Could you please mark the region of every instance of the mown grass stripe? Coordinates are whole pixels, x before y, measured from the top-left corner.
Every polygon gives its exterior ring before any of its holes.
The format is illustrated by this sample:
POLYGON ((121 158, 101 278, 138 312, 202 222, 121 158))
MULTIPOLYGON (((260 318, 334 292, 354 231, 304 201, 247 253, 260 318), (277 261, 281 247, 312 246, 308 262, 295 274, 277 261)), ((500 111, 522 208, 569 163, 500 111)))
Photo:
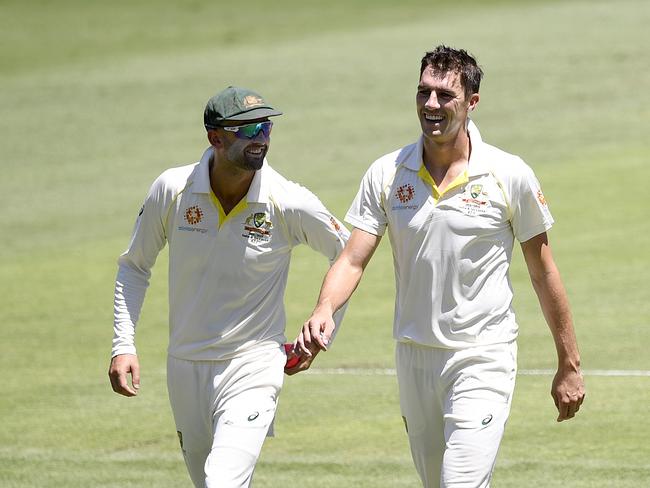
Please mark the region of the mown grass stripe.
MULTIPOLYGON (((396 376, 396 370, 391 368, 317 368, 307 371, 308 374, 321 375, 346 375, 369 376, 396 376)), ((611 370, 595 369, 593 370, 584 370, 583 375, 588 376, 617 377, 650 377, 650 371, 646 370, 611 370)), ((549 369, 523 369, 518 371, 518 374, 524 376, 545 376, 555 374, 555 370, 549 369)))

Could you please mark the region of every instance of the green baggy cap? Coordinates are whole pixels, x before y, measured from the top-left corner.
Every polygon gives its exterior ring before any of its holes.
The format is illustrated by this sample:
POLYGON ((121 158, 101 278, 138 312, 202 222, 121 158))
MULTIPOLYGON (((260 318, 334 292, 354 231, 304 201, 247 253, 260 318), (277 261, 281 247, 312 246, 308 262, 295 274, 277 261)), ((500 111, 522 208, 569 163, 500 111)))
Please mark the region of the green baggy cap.
POLYGON ((282 115, 282 112, 275 110, 265 101, 261 95, 251 90, 244 88, 230 86, 215 95, 207 102, 204 113, 204 124, 206 129, 210 129, 222 126, 226 121, 244 121, 282 115))

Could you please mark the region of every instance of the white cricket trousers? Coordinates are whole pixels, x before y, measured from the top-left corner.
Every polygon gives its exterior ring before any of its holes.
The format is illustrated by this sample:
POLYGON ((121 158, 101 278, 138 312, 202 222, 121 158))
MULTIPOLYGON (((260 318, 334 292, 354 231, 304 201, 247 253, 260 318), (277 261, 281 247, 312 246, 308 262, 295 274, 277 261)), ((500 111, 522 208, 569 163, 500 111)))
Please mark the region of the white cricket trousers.
POLYGON ((168 393, 185 462, 193 483, 198 488, 247 488, 251 485, 254 469, 264 441, 275 416, 278 398, 283 382, 286 356, 283 348, 279 347, 258 351, 230 360, 222 361, 187 361, 168 356, 167 369, 168 393))
POLYGON ((509 412, 515 383, 517 346, 514 342, 468 348, 461 350, 450 350, 399 342, 396 346, 396 360, 401 409, 407 431, 414 464, 425 488, 489 488, 491 476, 509 412))

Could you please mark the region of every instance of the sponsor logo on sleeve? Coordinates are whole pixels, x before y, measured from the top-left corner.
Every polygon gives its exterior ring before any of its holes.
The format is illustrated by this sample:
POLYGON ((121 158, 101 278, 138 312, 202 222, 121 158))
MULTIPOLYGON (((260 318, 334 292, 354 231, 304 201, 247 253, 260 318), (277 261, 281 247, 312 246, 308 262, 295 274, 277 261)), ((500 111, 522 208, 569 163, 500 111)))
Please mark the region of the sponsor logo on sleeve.
POLYGON ((330 223, 332 227, 337 234, 340 239, 343 239, 342 228, 341 224, 340 223, 337 219, 330 215, 329 217, 330 223))
POLYGON ((540 188, 540 190, 537 191, 537 198, 539 202, 542 206, 547 206, 547 202, 545 198, 540 188))
POLYGON ((339 224, 334 217, 330 216, 330 221, 334 230, 338 233, 340 232, 341 228, 339 224))

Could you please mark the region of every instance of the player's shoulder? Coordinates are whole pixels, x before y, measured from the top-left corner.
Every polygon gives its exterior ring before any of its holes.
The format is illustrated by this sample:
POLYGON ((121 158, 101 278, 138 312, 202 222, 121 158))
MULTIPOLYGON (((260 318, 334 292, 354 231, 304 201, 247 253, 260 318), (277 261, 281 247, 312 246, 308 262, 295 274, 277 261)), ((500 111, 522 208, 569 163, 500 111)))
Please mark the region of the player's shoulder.
POLYGON ((191 164, 170 168, 162 172, 154 181, 151 186, 150 195, 161 199, 174 198, 185 189, 195 176, 200 166, 198 162, 191 164))
POLYGON ((169 168, 164 171, 156 178, 155 183, 166 188, 182 188, 186 186, 188 181, 196 172, 199 166, 198 162, 190 164, 169 168))
POLYGON ((267 186, 269 194, 273 202, 283 210, 295 210, 307 207, 318 199, 314 193, 304 186, 285 177, 269 165, 265 165, 263 176, 265 180, 264 184, 267 186))
POLYGON ((399 148, 384 155, 375 160, 369 167, 366 172, 365 177, 377 182, 386 182, 392 180, 397 171, 403 166, 407 164, 412 160, 417 159, 421 160, 421 156, 418 151, 418 143, 417 142, 399 148))
POLYGON ((482 141, 480 153, 481 164, 486 165, 493 174, 502 181, 506 181, 515 180, 526 176, 533 172, 531 167, 518 155, 506 151, 500 148, 482 141))
POLYGON ((399 148, 388 153, 382 156, 375 161, 372 166, 380 168, 384 171, 393 171, 400 166, 414 158, 418 159, 418 143, 416 142, 399 148))

